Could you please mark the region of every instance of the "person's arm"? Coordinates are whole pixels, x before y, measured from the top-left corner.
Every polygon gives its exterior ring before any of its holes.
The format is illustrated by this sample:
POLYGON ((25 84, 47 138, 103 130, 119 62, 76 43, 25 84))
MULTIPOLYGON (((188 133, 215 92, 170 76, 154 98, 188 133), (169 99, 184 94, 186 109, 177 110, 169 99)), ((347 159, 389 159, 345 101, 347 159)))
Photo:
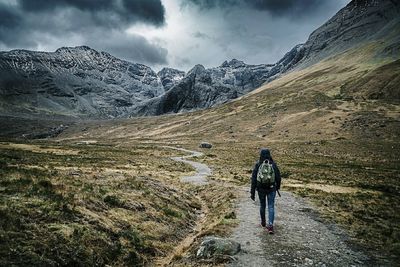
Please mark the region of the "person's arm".
POLYGON ((279 190, 280 190, 281 184, 281 176, 280 171, 276 163, 274 165, 275 169, 275 173, 276 185, 276 189, 279 190))
POLYGON ((258 166, 258 162, 254 167, 253 172, 252 170, 251 183, 251 199, 254 200, 255 198, 255 193, 257 181, 257 176, 258 166))

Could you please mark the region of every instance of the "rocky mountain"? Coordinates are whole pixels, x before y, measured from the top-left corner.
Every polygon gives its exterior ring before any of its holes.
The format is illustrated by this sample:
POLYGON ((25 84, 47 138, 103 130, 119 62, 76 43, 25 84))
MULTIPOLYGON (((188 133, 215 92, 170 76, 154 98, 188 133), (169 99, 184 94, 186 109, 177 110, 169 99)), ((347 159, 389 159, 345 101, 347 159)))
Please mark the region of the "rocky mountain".
POLYGON ((187 75, 169 90, 162 95, 140 104, 136 109, 135 114, 148 115, 158 115, 168 113, 175 113, 210 107, 236 98, 249 92, 258 87, 268 79, 270 71, 273 65, 248 65, 241 61, 234 59, 230 61, 226 61, 219 67, 207 69, 201 65, 197 65, 189 71, 187 75))
MULTIPOLYGON (((152 115, 201 109, 217 105, 238 97, 258 87, 265 82, 270 82, 286 72, 295 69, 302 69, 329 57, 345 51, 366 41, 378 40, 383 37, 387 39, 393 29, 400 29, 400 5, 399 1, 383 0, 353 0, 329 20, 310 35, 306 43, 297 45, 275 64, 251 66, 237 60, 223 63, 220 67, 207 69, 200 65, 194 67, 182 81, 162 95, 146 102, 142 102, 136 110, 136 114, 152 115)), ((398 53, 400 49, 400 37, 399 33, 388 46, 387 53, 398 53)))
POLYGON ((185 76, 185 73, 186 72, 171 68, 164 68, 156 74, 158 75, 158 76, 161 80, 161 82, 166 92, 168 90, 175 85, 185 76))
MULTIPOLYGON (((306 43, 296 46, 292 51, 292 57, 297 59, 295 65, 289 66, 289 69, 295 67, 298 69, 304 68, 331 56, 335 55, 355 46, 361 46, 365 41, 377 40, 383 38, 387 38, 394 29, 400 29, 400 2, 391 0, 353 0, 319 28, 312 32, 306 43)), ((393 52, 393 48, 398 51, 398 44, 400 40, 400 36, 398 33, 396 38, 393 38, 392 43, 395 47, 389 48, 389 53, 393 52)))
POLYGON ((149 67, 118 59, 105 52, 99 52, 85 46, 70 48, 61 48, 52 53, 17 50, 6 52, 0 52, 0 109, 3 114, 39 114, 100 118, 125 117, 182 112, 210 107, 229 101, 245 94, 291 70, 304 68, 329 57, 345 51, 364 42, 392 36, 392 42, 388 44, 385 53, 399 53, 400 34, 391 32, 400 28, 400 5, 398 1, 384 0, 353 0, 323 25, 312 33, 306 43, 297 45, 275 64, 248 65, 238 60, 225 61, 221 66, 207 69, 200 65, 196 66, 186 74, 182 71, 166 68, 156 73, 149 67))
POLYGON ((132 107, 143 101, 163 94, 165 90, 160 79, 152 69, 144 65, 131 63, 114 57, 107 53, 94 50, 86 46, 70 48, 61 48, 52 53, 37 52, 22 50, 16 50, 0 53, 0 93, 1 107, 3 114, 11 113, 61 115, 85 117, 120 117, 130 114, 132 107))
POLYGON ((131 63, 114 57, 107 53, 97 51, 86 46, 61 48, 52 53, 21 50, 15 50, 8 52, 0 52, 0 95, 1 107, 3 114, 18 114, 85 117, 98 118, 104 118, 123 117, 141 115, 153 115, 209 107, 230 100, 246 93, 258 87, 269 77, 268 73, 273 65, 249 65, 237 60, 226 61, 221 66, 207 70, 199 65, 194 67, 187 75, 182 71, 166 67, 157 73, 145 65, 131 63), (170 102, 171 108, 167 107, 170 102))

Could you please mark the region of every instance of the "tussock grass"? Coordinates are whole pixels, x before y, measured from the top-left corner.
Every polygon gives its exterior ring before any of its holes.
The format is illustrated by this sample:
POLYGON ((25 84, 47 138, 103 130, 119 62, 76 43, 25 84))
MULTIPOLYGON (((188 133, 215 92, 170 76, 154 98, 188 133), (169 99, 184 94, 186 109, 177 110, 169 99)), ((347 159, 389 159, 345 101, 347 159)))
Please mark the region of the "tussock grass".
POLYGON ((168 151, 150 146, 142 146, 126 148, 117 148, 113 146, 92 145, 88 146, 65 145, 43 142, 34 146, 35 150, 19 149, 23 146, 1 147, 0 154, 0 234, 2 238, 0 245, 0 265, 40 266, 45 265, 131 265, 135 266, 148 264, 155 258, 170 252, 175 244, 191 230, 197 218, 196 207, 200 206, 197 199, 189 192, 179 190, 176 178, 190 170, 189 166, 177 164, 167 158, 168 151), (78 154, 68 155, 48 152, 61 148, 79 150, 78 154), (39 151, 38 146, 43 147, 43 151, 39 151))

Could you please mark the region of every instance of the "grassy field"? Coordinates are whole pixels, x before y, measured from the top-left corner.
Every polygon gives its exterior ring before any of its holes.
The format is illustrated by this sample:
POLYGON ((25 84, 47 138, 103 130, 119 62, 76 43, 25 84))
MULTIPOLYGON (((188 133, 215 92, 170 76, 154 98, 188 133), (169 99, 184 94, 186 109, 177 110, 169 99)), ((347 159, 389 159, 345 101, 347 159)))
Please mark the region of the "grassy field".
MULTIPOLYGON (((172 161, 167 156, 179 154, 179 152, 151 145, 132 144, 128 147, 118 147, 114 144, 91 144, 77 143, 65 144, 44 141, 32 143, 0 143, 0 232, 0 265, 38 266, 49 265, 145 265, 172 252, 177 242, 193 231, 204 202, 201 198, 212 197, 216 194, 224 196, 217 188, 207 192, 179 183, 179 177, 184 174, 190 174, 193 170, 186 165, 172 161)), ((210 212, 208 219, 217 221, 214 226, 218 225, 218 219, 210 212)))
POLYGON ((227 235, 236 222, 233 206, 237 186, 248 185, 251 171, 261 147, 268 147, 281 168, 284 179, 282 189, 292 191, 314 203, 327 223, 336 222, 349 232, 353 243, 371 252, 374 257, 387 259, 391 263, 399 262, 400 251, 400 211, 400 171, 400 109, 399 88, 397 83, 399 60, 378 59, 370 55, 379 47, 375 42, 318 63, 306 69, 292 72, 235 101, 211 109, 183 114, 118 120, 83 122, 72 125, 55 140, 16 143, 16 141, 0 143, 0 213, 1 231, 0 265, 86 264, 139 265, 164 264, 174 259, 184 263, 185 251, 193 252, 192 242, 207 234, 227 235), (213 170, 209 185, 196 188, 179 182, 179 177, 194 172, 189 166, 172 161, 168 157, 182 153, 161 146, 167 145, 199 150, 198 145, 203 140, 215 145, 197 160, 207 163, 213 170))

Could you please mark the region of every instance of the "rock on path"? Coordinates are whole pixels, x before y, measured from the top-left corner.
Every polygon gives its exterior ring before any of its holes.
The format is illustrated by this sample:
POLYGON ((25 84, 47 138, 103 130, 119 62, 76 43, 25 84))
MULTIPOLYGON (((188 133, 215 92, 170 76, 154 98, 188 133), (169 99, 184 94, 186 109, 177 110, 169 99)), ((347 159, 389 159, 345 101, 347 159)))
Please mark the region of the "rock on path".
POLYGON ((353 249, 346 244, 346 235, 339 228, 334 225, 327 225, 320 221, 310 205, 301 199, 288 192, 282 192, 282 198, 276 197, 275 234, 270 236, 260 225, 259 218, 259 205, 258 201, 254 202, 249 198, 249 192, 248 188, 242 188, 240 200, 237 207, 238 219, 241 221, 230 238, 242 244, 243 251, 237 257, 237 261, 232 262, 227 266, 244 266, 249 267, 254 266, 365 266, 369 259, 362 253, 353 249))

